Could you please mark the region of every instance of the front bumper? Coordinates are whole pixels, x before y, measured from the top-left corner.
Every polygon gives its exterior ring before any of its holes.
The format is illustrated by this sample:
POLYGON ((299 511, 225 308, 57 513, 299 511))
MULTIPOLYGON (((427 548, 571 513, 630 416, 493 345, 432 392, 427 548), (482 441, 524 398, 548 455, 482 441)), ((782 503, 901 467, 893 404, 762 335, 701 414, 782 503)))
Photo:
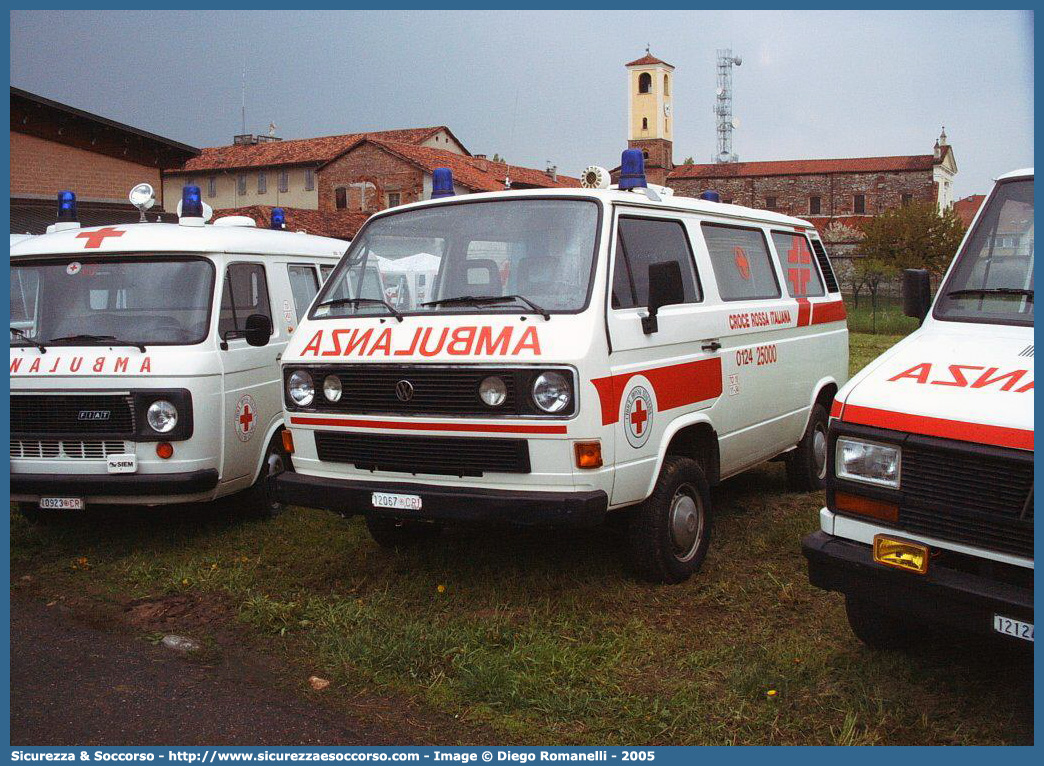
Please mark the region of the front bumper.
POLYGON ((213 468, 184 473, 92 475, 10 474, 10 495, 51 496, 96 497, 159 497, 173 495, 192 495, 211 491, 218 485, 219 473, 213 468))
POLYGON ((608 506, 608 496, 604 491, 566 492, 517 491, 464 487, 335 479, 285 472, 273 479, 279 501, 286 504, 328 509, 344 514, 371 514, 400 518, 418 518, 428 520, 496 522, 526 525, 558 524, 576 526, 593 526, 604 520, 608 506), (422 508, 418 512, 373 507, 371 499, 374 492, 416 495, 422 497, 422 508))
POLYGON ((802 541, 802 551, 808 561, 809 579, 814 586, 867 600, 889 610, 906 614, 922 622, 948 625, 969 632, 1001 637, 993 628, 994 614, 1033 623, 1033 592, 1031 587, 1023 587, 981 575, 933 564, 926 575, 916 575, 873 562, 871 546, 816 531, 802 541))

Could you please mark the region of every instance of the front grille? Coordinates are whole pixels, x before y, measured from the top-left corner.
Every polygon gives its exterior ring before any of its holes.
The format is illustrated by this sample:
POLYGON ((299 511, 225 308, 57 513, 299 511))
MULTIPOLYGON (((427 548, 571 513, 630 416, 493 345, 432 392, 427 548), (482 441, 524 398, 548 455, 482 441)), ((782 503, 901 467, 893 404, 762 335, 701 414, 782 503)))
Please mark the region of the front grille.
POLYGON ((1033 454, 1002 451, 972 451, 955 443, 952 447, 929 446, 911 441, 903 447, 902 457, 899 525, 902 529, 943 540, 959 542, 1025 557, 1033 557, 1033 454))
POLYGON ((103 459, 110 455, 133 452, 133 446, 123 441, 109 440, 76 441, 72 440, 37 440, 11 439, 10 444, 10 458, 83 459, 103 459))
POLYGON ((133 435, 135 428, 133 396, 125 395, 93 395, 75 394, 67 395, 11 394, 11 422, 10 429, 12 434, 39 435, 58 434, 65 435, 94 434, 117 435, 133 435))
POLYGON ((397 436, 388 435, 316 431, 315 436, 318 458, 322 461, 349 463, 362 470, 459 476, 482 476, 485 472, 508 473, 530 473, 530 465, 527 441, 518 439, 397 436))

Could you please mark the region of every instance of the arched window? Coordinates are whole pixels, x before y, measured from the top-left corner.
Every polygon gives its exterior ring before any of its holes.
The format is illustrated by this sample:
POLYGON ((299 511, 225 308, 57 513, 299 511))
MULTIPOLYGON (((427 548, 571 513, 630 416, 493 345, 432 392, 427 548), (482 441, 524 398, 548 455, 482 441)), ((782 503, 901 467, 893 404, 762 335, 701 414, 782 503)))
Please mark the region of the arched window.
POLYGON ((650 93, 652 89, 652 77, 648 72, 644 72, 639 75, 638 88, 640 94, 650 93))
POLYGON ((643 155, 643 159, 647 161, 649 158, 649 153, 647 149, 643 149, 642 151, 643 155))
POLYGON ((643 117, 642 120, 642 130, 647 132, 648 128, 648 118, 643 117))
POLYGON ((663 83, 663 93, 666 97, 670 95, 669 84, 669 76, 666 74, 664 74, 663 83))
POLYGON ((339 187, 335 189, 335 205, 336 209, 347 209, 347 189, 344 187, 339 187))

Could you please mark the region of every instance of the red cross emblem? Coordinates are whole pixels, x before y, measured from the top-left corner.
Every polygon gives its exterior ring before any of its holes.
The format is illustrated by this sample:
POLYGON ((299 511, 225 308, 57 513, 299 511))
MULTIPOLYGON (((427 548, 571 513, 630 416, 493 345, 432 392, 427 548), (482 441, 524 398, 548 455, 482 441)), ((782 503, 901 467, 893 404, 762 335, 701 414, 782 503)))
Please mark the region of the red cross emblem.
POLYGON ((249 431, 254 418, 253 414, 250 409, 249 404, 244 404, 242 413, 239 418, 239 421, 244 431, 249 431))
POLYGON ((634 409, 630 416, 630 421, 635 430, 635 434, 640 436, 648 419, 648 414, 644 407, 643 401, 640 398, 635 401, 634 409))
POLYGON ((734 262, 738 272, 742 279, 746 280, 750 280, 751 274, 749 261, 743 247, 737 246, 734 249, 734 262))
POLYGON ((88 240, 85 244, 85 249, 96 249, 101 247, 106 237, 119 237, 123 236, 125 232, 111 227, 106 227, 93 232, 82 232, 76 235, 76 238, 82 238, 88 240))
POLYGON ((806 296, 807 288, 811 278, 811 254, 804 239, 799 237, 793 237, 793 244, 787 253, 788 264, 800 264, 787 270, 787 276, 795 296, 806 296))

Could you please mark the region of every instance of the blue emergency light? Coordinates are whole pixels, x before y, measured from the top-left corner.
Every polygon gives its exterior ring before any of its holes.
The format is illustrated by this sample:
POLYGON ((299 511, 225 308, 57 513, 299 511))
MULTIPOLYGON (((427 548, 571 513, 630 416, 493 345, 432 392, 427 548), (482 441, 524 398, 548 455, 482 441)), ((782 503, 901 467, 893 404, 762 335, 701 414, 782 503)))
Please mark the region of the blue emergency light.
POLYGON ((454 196, 452 173, 450 168, 446 167, 440 167, 433 170, 432 179, 432 188, 431 199, 437 199, 454 196))
POLYGON ((281 230, 285 228, 285 213, 282 207, 273 207, 271 214, 271 229, 281 230))
POLYGON ((621 159, 621 172, 618 186, 619 190, 628 190, 636 188, 647 188, 647 183, 644 168, 644 159, 642 151, 638 149, 628 149, 623 151, 621 159))
POLYGON ((713 202, 720 202, 721 200, 720 195, 717 191, 713 190, 704 190, 700 195, 700 199, 713 202))
POLYGON ((78 221, 76 201, 75 193, 67 190, 58 192, 57 197, 58 204, 57 221, 62 222, 74 222, 78 221))
POLYGON ((200 187, 195 185, 187 185, 183 187, 183 195, 181 207, 181 217, 200 218, 204 216, 200 187))

